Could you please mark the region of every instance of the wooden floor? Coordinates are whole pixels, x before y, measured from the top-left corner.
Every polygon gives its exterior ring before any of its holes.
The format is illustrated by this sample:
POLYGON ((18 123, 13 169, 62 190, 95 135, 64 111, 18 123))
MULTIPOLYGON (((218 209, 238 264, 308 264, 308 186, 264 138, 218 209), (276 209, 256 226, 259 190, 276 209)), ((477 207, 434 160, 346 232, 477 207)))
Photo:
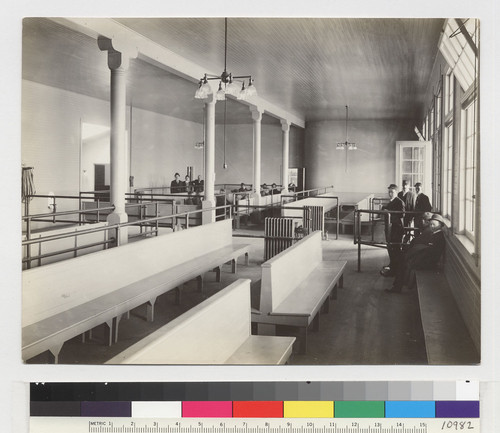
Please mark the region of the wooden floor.
MULTIPOLYGON (((353 244, 352 235, 341 235, 338 240, 323 241, 325 259, 342 259, 348 262, 344 278, 344 288, 338 290, 338 299, 331 301, 330 313, 321 315, 320 332, 309 332, 308 350, 306 355, 292 354, 289 364, 304 365, 364 365, 427 364, 425 345, 416 290, 408 291, 399 294, 390 294, 383 290, 392 286, 392 279, 379 276, 379 269, 388 262, 386 250, 372 247, 362 247, 362 272, 357 272, 357 247, 353 244)), ((198 293, 194 282, 184 285, 180 305, 174 305, 174 293, 165 294, 157 300, 154 323, 146 323, 146 307, 142 306, 132 311, 129 319, 124 319, 120 322, 119 341, 111 347, 105 346, 105 332, 104 325, 95 329, 91 340, 84 343, 78 337, 64 344, 58 362, 72 364, 101 364, 134 343, 238 278, 250 278, 252 282, 252 305, 257 306, 260 288, 260 266, 263 261, 263 238, 239 238, 238 241, 252 244, 249 267, 239 264, 237 275, 231 274, 229 264, 223 267, 221 286, 215 282, 215 274, 207 274, 205 293, 198 293)), ((49 355, 43 354, 29 361, 33 363, 49 363, 49 355)))

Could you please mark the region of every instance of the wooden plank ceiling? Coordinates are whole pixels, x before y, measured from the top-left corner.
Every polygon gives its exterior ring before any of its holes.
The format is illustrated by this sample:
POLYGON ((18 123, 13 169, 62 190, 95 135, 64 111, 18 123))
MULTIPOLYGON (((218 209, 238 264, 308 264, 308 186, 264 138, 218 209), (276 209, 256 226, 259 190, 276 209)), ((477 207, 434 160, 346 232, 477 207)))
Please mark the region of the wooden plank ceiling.
MULTIPOLYGON (((349 105, 350 119, 410 119, 416 116, 421 107, 438 46, 438 42, 444 19, 411 19, 229 18, 228 26, 227 70, 236 75, 253 75, 260 96, 290 112, 309 120, 344 119, 345 105, 349 105)), ((46 19, 30 18, 23 21, 23 78, 99 98, 109 99, 109 71, 106 64, 106 55, 98 50, 95 40, 46 19)), ((222 71, 224 67, 224 18, 121 18, 116 21, 209 70, 222 71)), ((201 102, 194 99, 195 84, 140 60, 132 60, 129 75, 128 92, 134 106, 194 121, 201 122, 201 102)), ((251 122, 248 107, 234 101, 228 101, 228 123, 251 122)), ((217 104, 218 122, 223 112, 223 104, 217 104)), ((278 122, 265 115, 264 122, 278 122)))

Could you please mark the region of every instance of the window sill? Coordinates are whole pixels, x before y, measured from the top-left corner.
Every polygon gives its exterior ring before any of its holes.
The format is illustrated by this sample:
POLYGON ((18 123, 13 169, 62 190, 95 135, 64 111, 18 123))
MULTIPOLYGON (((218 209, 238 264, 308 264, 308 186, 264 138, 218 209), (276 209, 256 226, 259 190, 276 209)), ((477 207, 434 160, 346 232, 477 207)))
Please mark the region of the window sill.
POLYGON ((471 256, 474 256, 475 250, 475 246, 473 242, 466 236, 462 234, 455 234, 456 239, 458 240, 471 256))

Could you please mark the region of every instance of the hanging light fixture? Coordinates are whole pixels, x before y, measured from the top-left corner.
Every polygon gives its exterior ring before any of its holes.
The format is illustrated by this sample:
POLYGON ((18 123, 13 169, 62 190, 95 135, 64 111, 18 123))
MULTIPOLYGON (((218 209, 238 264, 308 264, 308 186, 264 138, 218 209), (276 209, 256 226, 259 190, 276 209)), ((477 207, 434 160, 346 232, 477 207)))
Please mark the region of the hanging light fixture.
POLYGON ((348 107, 347 105, 345 106, 346 110, 346 138, 344 142, 338 142, 336 146, 336 150, 357 150, 357 147, 355 143, 351 142, 348 141, 348 107))
POLYGON ((213 80, 219 80, 219 87, 216 93, 216 100, 225 100, 227 95, 233 96, 240 100, 244 100, 257 95, 257 92, 251 75, 233 76, 231 72, 227 72, 227 18, 225 18, 225 39, 224 62, 224 70, 220 76, 205 74, 199 81, 197 90, 195 94, 195 99, 204 99, 213 93, 208 81, 213 80), (245 87, 245 79, 248 79, 248 83, 245 87))

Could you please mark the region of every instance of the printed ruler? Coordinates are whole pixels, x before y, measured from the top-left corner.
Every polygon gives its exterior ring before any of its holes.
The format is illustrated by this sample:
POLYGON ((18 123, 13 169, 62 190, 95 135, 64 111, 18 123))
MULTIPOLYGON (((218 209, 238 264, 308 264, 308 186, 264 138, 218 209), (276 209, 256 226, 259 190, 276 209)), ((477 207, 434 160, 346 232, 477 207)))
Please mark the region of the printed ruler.
POLYGON ((30 417, 30 433, 427 433, 450 432, 480 432, 480 418, 395 418, 391 419, 369 418, 322 419, 318 418, 286 418, 274 419, 252 418, 195 418, 191 419, 183 418, 172 419, 164 418, 110 418, 60 417, 30 417))

